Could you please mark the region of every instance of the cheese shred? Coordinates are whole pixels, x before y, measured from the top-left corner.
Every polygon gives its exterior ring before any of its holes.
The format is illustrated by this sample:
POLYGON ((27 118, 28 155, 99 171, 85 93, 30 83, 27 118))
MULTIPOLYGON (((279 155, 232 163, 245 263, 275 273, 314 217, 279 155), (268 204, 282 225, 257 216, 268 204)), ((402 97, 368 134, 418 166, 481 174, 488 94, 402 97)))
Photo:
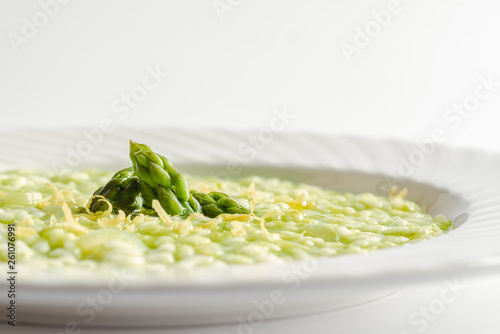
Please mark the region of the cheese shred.
POLYGON ((156 212, 161 220, 168 225, 172 225, 172 221, 170 217, 170 215, 168 215, 161 205, 158 200, 154 199, 152 202, 152 206, 153 208, 156 212))

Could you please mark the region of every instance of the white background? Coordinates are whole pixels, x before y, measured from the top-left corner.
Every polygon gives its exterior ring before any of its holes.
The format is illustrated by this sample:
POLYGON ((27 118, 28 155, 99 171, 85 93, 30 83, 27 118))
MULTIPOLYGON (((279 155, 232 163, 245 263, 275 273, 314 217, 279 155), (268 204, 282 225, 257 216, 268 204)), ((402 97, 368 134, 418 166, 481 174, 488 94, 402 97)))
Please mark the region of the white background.
MULTIPOLYGON (((433 128, 444 125, 444 111, 474 92, 480 75, 500 78, 500 47, 498 41, 500 29, 500 7, 497 1, 415 0, 399 0, 399 13, 392 16, 390 22, 348 63, 340 48, 342 42, 353 44, 356 28, 363 29, 373 18, 371 12, 386 9, 391 1, 292 1, 288 0, 260 1, 230 0, 235 6, 220 17, 214 7, 214 0, 190 1, 73 1, 60 6, 56 14, 26 43, 19 44, 17 54, 8 38, 10 33, 22 36, 23 17, 31 21, 41 8, 37 1, 2 1, 0 9, 0 74, 2 128, 32 124, 47 127, 74 125, 96 126, 105 115, 115 116, 110 104, 123 93, 127 93, 143 79, 146 67, 159 65, 170 76, 118 125, 152 125, 229 127, 261 127, 266 125, 274 108, 285 106, 297 113, 297 120, 289 128, 316 131, 356 133, 390 137, 404 136, 412 140, 429 137, 433 128)), ((449 142, 495 149, 497 145, 493 138, 500 120, 500 91, 483 102, 458 129, 451 129, 449 142)))
MULTIPOLYGON (((214 1, 73 1, 52 8, 53 15, 44 23, 41 4, 52 1, 2 1, 0 7, 0 130, 9 128, 74 126, 95 128, 103 118, 110 118, 115 126, 164 126, 232 128, 262 128, 267 126, 275 108, 285 107, 297 116, 286 130, 299 130, 403 138, 418 142, 431 137, 432 131, 440 127, 447 135, 446 144, 500 151, 498 128, 500 124, 500 85, 455 127, 444 119, 446 110, 474 95, 480 77, 500 81, 500 3, 493 0, 401 0, 389 22, 348 60, 341 50, 342 43, 354 44, 357 29, 364 29, 375 21, 372 11, 377 13, 388 8, 390 1, 293 1, 287 0, 219 1, 232 7, 221 15, 214 7, 214 1), (160 67, 168 76, 124 117, 113 110, 112 103, 142 82, 148 68, 160 67), (36 24, 34 16, 43 20, 29 38, 23 37, 24 19, 36 24), (19 45, 11 40, 22 37, 26 38, 19 45)), ((468 290, 426 329, 425 333, 469 333, 475 328, 481 328, 480 333, 494 333, 500 330, 497 320, 500 292, 495 283, 498 278, 468 280, 468 290)), ((406 321, 410 314, 436 297, 443 285, 439 282, 421 292, 422 287, 406 290, 366 312, 366 320, 352 319, 354 328, 362 332, 363 325, 375 326, 382 333, 419 332, 406 321)), ((295 318, 292 328, 304 331, 310 326, 295 318)), ((274 325, 267 328, 285 332, 286 324, 274 325)), ((316 332, 331 332, 318 325, 316 332)), ((327 317, 307 321, 327 321, 327 317)), ((347 312, 344 319, 357 314, 347 312)))

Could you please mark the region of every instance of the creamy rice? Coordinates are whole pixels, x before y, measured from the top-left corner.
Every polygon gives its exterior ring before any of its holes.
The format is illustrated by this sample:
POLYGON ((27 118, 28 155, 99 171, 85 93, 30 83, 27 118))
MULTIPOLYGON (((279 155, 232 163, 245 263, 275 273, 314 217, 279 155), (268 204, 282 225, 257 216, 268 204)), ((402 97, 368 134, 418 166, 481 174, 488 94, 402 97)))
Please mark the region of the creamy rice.
POLYGON ((0 173, 0 261, 7 261, 8 223, 16 223, 16 255, 18 262, 43 264, 49 267, 96 267, 102 264, 111 264, 123 267, 176 267, 225 266, 232 264, 273 263, 317 257, 329 257, 344 254, 358 254, 401 245, 438 236, 451 229, 451 222, 442 215, 434 217, 427 214, 415 203, 404 199, 402 193, 388 198, 368 193, 361 194, 341 193, 305 184, 298 184, 273 178, 249 177, 233 181, 224 181, 187 175, 190 186, 202 192, 224 191, 251 211, 250 215, 220 215, 215 219, 196 214, 185 219, 169 216, 160 211, 158 215, 126 216, 122 213, 98 215, 77 211, 86 206, 95 189, 107 182, 113 173, 99 170, 86 170, 60 176, 49 172, 38 172, 25 170, 0 173))

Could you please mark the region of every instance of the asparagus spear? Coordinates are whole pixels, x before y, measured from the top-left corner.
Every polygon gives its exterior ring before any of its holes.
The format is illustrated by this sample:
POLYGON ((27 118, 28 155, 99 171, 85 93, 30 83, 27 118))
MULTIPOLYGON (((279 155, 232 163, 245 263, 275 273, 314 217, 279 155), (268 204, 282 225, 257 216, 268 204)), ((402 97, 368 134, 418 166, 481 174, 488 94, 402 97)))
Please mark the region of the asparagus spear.
MULTIPOLYGON (((222 213, 239 214, 249 214, 248 210, 240 205, 225 193, 217 192, 206 194, 189 189, 187 181, 183 174, 177 171, 170 161, 163 156, 153 152, 149 146, 130 141, 130 156, 133 166, 117 172, 106 185, 96 190, 94 194, 103 196, 113 205, 113 213, 122 210, 127 214, 140 212, 144 204, 146 210, 152 207, 152 200, 157 199, 168 214, 173 215, 186 215, 196 212, 200 212, 209 217, 215 217, 222 213)), ((90 208, 91 212, 104 211, 108 208, 108 204, 104 201, 94 198, 91 203, 90 208)))
POLYGON ((139 178, 139 186, 146 205, 151 207, 153 199, 157 199, 168 214, 173 215, 185 215, 201 211, 201 207, 194 197, 190 193, 187 181, 183 174, 177 171, 170 161, 163 156, 155 153, 146 145, 136 143, 130 140, 130 157, 132 161, 134 174, 139 178))
MULTIPOLYGON (((115 213, 121 210, 128 214, 140 211, 142 209, 143 201, 139 184, 139 179, 134 174, 132 167, 129 167, 117 172, 106 185, 97 189, 93 195, 100 195, 106 198, 111 204, 115 213)), ((89 208, 91 212, 104 211, 108 209, 108 203, 96 197, 97 198, 93 198, 89 208)))
POLYGON ((209 217, 214 218, 223 213, 238 214, 249 214, 250 212, 245 208, 238 204, 235 200, 230 198, 227 194, 220 192, 212 192, 208 194, 202 193, 195 190, 191 190, 192 195, 200 204, 204 215, 209 217))

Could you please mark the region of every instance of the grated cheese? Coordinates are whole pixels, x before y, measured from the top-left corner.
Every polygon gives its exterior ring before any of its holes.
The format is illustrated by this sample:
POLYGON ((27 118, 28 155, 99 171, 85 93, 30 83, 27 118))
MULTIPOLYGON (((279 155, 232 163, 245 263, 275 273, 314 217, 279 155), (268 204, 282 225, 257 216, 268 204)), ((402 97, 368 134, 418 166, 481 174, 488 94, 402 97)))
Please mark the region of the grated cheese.
POLYGON ((171 220, 169 215, 166 212, 161 205, 158 200, 156 200, 156 199, 152 201, 152 206, 162 221, 168 225, 172 225, 172 220, 171 220))

